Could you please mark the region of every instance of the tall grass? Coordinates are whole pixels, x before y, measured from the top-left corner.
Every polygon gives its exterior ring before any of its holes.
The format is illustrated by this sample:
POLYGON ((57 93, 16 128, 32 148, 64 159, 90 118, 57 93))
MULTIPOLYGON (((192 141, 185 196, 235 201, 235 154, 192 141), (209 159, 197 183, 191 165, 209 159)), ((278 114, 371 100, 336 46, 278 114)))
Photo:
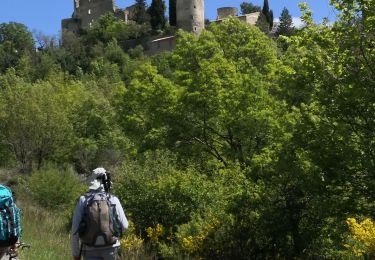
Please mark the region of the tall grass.
POLYGON ((71 259, 70 244, 70 240, 69 233, 66 229, 66 218, 64 214, 54 211, 47 210, 33 203, 31 199, 26 197, 24 195, 19 197, 17 203, 21 210, 21 217, 23 232, 22 242, 32 245, 31 248, 27 249, 19 250, 20 259, 25 260, 62 260, 71 259))

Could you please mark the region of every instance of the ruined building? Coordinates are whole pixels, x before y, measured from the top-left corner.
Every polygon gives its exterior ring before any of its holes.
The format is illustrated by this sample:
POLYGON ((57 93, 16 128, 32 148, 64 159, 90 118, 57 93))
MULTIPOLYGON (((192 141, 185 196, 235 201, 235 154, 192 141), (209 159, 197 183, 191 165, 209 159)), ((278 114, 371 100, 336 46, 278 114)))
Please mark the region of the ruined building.
MULTIPOLYGON (((62 29, 76 33, 77 33, 82 29, 88 28, 104 14, 109 12, 114 14, 118 18, 127 22, 134 19, 135 4, 124 9, 117 8, 115 4, 115 0, 74 0, 74 10, 71 18, 62 20, 62 29)), ((177 0, 177 26, 182 29, 187 31, 199 33, 204 29, 204 0, 177 0)))
POLYGON ((74 0, 74 10, 71 18, 62 20, 62 29, 70 31, 77 33, 82 29, 89 27, 104 14, 109 12, 114 14, 118 18, 122 20, 126 21, 130 11, 117 8, 115 4, 114 0, 74 0))
MULTIPOLYGON (((116 7, 115 0, 74 0, 74 11, 71 18, 62 20, 62 30, 70 31, 78 34, 80 30, 88 28, 104 14, 110 12, 120 19, 126 22, 133 20, 135 12, 135 5, 122 9, 116 7)), ((205 28, 204 4, 204 0, 177 0, 176 9, 177 27, 183 30, 197 34, 200 34, 205 28)), ((150 55, 164 51, 174 50, 176 43, 176 35, 162 37, 164 38, 155 37, 143 46, 146 54, 150 55)), ((222 7, 217 10, 217 19, 211 22, 219 23, 231 16, 234 16, 247 23, 256 25, 261 16, 260 12, 238 16, 238 12, 237 8, 231 7, 222 7)))
POLYGON ((248 14, 240 15, 239 17, 238 13, 238 9, 234 7, 222 7, 217 9, 217 18, 215 21, 211 21, 214 22, 219 23, 226 19, 230 17, 236 17, 242 21, 252 25, 256 25, 258 21, 261 17, 261 12, 256 12, 248 14))

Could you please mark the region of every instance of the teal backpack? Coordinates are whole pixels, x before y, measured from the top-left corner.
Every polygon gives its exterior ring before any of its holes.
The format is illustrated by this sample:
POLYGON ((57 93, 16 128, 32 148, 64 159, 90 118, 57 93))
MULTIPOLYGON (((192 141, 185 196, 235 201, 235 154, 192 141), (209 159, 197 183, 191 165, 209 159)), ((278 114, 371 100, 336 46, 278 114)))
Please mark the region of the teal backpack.
POLYGON ((16 205, 13 198, 11 190, 5 186, 0 185, 0 246, 9 246, 15 244, 21 236, 20 211, 16 205))

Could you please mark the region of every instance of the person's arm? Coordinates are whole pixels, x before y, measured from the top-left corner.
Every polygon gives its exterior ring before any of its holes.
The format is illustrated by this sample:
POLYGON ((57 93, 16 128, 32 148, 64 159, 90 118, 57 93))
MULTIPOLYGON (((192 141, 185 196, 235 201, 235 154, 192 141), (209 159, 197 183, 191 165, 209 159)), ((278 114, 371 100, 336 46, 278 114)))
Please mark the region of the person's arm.
POLYGON ((78 202, 75 209, 73 217, 71 235, 71 247, 73 258, 75 260, 79 260, 80 251, 80 247, 78 229, 82 218, 84 206, 84 197, 81 197, 78 202))
POLYGON ((114 203, 116 206, 116 211, 118 215, 119 220, 121 223, 123 229, 127 229, 129 224, 124 212, 123 208, 120 202, 117 197, 114 197, 114 203))

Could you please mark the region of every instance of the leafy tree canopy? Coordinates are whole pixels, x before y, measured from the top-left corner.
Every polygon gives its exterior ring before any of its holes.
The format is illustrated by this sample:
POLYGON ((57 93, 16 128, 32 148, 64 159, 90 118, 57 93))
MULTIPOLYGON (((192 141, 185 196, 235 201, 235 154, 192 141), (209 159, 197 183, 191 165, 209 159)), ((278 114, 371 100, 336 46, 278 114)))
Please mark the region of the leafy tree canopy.
POLYGON ((261 7, 253 4, 254 3, 248 2, 243 2, 240 4, 241 14, 247 14, 255 12, 261 12, 261 7))

